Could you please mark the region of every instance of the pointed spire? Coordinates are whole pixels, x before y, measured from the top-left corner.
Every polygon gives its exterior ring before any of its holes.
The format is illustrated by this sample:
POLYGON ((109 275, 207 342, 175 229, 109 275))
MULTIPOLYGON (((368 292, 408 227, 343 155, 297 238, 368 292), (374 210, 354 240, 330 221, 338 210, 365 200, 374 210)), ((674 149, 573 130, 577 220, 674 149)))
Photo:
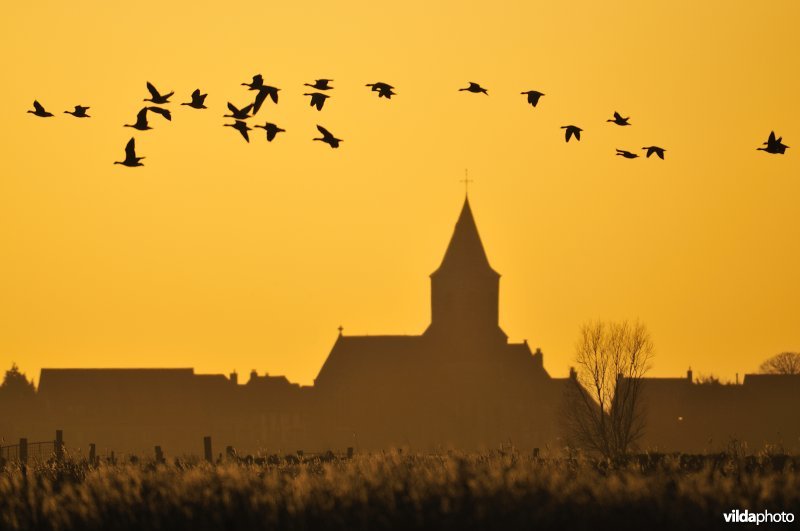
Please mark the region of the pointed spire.
POLYGON ((499 277, 498 273, 491 268, 480 238, 476 224, 470 206, 468 197, 465 198, 461 213, 456 223, 454 231, 440 266, 431 276, 435 276, 446 271, 453 271, 483 274, 488 274, 499 277))

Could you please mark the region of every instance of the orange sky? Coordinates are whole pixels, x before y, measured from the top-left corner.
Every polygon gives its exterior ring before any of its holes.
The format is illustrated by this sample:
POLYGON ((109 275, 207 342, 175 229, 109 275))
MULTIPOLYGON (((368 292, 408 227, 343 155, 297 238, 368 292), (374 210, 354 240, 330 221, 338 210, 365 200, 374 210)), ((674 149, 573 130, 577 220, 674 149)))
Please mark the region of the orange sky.
POLYGON ((421 333, 429 319, 429 278, 442 256, 463 199, 463 172, 469 167, 473 210, 492 266, 501 273, 500 322, 510 339, 541 347, 551 375, 566 375, 580 324, 591 319, 641 319, 650 327, 657 349, 652 375, 678 375, 688 368, 733 380, 735 372, 753 372, 764 358, 784 350, 800 350, 800 216, 800 80, 794 55, 800 48, 800 4, 793 2, 588 2, 406 2, 399 6, 373 2, 237 3, 90 2, 47 2, 6 5, 0 21, 4 82, 0 90, 0 369, 15 363, 38 380, 39 367, 192 366, 199 372, 267 371, 310 384, 332 345, 340 323, 348 334, 421 333), (243 106, 253 95, 239 84, 259 72, 281 89, 279 106, 267 103, 252 123, 276 122, 288 131, 269 145, 258 130, 249 145, 222 124, 227 100, 243 106), (114 166, 133 130, 126 128, 142 105, 147 79, 165 91, 175 90, 172 123, 153 118, 154 130, 135 134, 145 168, 114 166), (334 78, 332 97, 320 113, 308 106, 305 83, 319 77, 334 78), (667 148, 667 161, 614 157, 614 148, 636 150, 652 143, 667 148), (784 157, 756 151, 773 128, 790 148, 784 157), (337 151, 312 140, 320 123, 345 141, 337 151), (399 96, 379 101, 363 84, 379 80, 393 84, 399 96), (209 93, 206 112, 178 106, 197 87, 209 93), (585 129, 582 142, 565 144, 559 126, 573 123, 585 129), (25 113, 35 97, 57 116, 44 121, 25 113), (92 120, 76 120, 61 112, 78 104, 91 105, 92 120), (489 97, 456 91, 474 80, 489 88, 489 97), (546 93, 536 109, 519 92, 533 88, 546 93), (631 117, 631 128, 605 123, 615 110, 631 117))

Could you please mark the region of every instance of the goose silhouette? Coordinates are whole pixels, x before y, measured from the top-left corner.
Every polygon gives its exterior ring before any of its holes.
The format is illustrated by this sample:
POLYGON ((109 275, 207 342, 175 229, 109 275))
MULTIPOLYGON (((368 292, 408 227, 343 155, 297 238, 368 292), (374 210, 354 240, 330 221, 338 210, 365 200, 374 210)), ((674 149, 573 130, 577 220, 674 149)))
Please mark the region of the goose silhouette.
POLYGON ((488 91, 477 83, 473 82, 469 82, 469 86, 465 88, 460 88, 459 91, 468 91, 472 93, 482 93, 488 96, 488 91))
POLYGON ((329 84, 334 80, 330 79, 317 79, 314 84, 304 83, 304 86, 308 86, 316 90, 330 90, 334 88, 329 84))
POLYGON ((257 90, 263 86, 263 77, 260 73, 253 76, 251 83, 241 83, 241 85, 249 87, 250 90, 257 90))
POLYGON ((259 125, 255 125, 254 128, 260 128, 265 129, 266 133, 266 139, 270 142, 275 138, 278 132, 285 132, 285 130, 277 126, 276 124, 267 122, 264 126, 259 125))
POLYGON ((240 109, 239 109, 232 104, 233 103, 228 102, 227 106, 232 114, 227 115, 223 115, 223 117, 229 117, 233 118, 237 120, 244 120, 250 117, 249 113, 253 105, 254 104, 250 104, 240 109))
POLYGON ((612 122, 620 126, 627 126, 632 125, 627 121, 631 118, 627 117, 623 118, 618 112, 614 112, 614 119, 609 119, 605 121, 610 122, 612 122))
POLYGON ((760 147, 755 149, 762 150, 768 153, 773 154, 785 154, 785 150, 790 148, 782 143, 782 137, 776 137, 774 131, 771 131, 770 135, 767 141, 762 143, 768 147, 760 147))
POLYGON ((321 141, 328 144, 332 148, 339 148, 339 143, 344 140, 337 138, 325 128, 317 124, 317 128, 323 136, 320 138, 315 138, 312 140, 321 141))
POLYGON ((181 103, 181 105, 189 106, 195 109, 204 109, 208 108, 203 104, 208 94, 201 94, 199 89, 195 89, 191 95, 191 102, 185 103, 181 103))
POLYGON ((240 132, 244 139, 249 143, 249 138, 248 131, 251 130, 244 121, 240 120, 236 120, 234 124, 223 124, 226 126, 231 127, 240 132))
POLYGON ((580 134, 582 131, 582 129, 576 126, 572 125, 566 126, 561 126, 561 128, 566 130, 565 133, 565 142, 569 142, 573 135, 577 141, 580 141, 580 134))
POLYGON ((90 107, 78 105, 74 106, 74 111, 64 111, 64 113, 72 115, 77 118, 86 118, 91 117, 87 113, 90 107))
POLYGON ((326 100, 329 96, 322 93, 316 92, 314 93, 305 93, 304 96, 310 96, 311 98, 310 102, 310 106, 316 107, 318 111, 321 111, 326 100))
POLYGON ((253 104, 253 116, 257 113, 261 106, 268 96, 272 99, 272 100, 276 105, 278 102, 278 93, 281 89, 273 86, 263 85, 258 89, 255 100, 253 104))
POLYGON ((124 161, 115 161, 114 164, 119 164, 130 167, 143 166, 143 165, 140 161, 146 157, 137 157, 135 150, 135 139, 132 137, 126 145, 125 150, 126 155, 124 161))
POLYGON ((527 101, 531 106, 536 107, 541 96, 546 95, 538 91, 532 90, 527 91, 520 93, 527 96, 527 101))
POLYGON ((39 117, 51 117, 54 115, 51 113, 46 111, 42 105, 36 100, 33 101, 34 110, 28 110, 27 112, 39 117))
POLYGON ((653 154, 657 155, 660 159, 664 160, 664 153, 666 150, 657 146, 649 146, 641 148, 646 151, 646 157, 649 158, 653 154))
POLYGON ((390 100, 392 96, 397 95, 393 91, 394 87, 386 83, 382 82, 377 82, 375 83, 370 83, 366 84, 367 87, 371 87, 371 90, 378 93, 379 98, 383 97, 390 100))
POLYGON ((169 99, 174 93, 174 91, 167 94, 161 95, 153 84, 149 82, 146 83, 147 88, 151 95, 151 98, 146 98, 142 101, 149 101, 155 104, 164 104, 169 103, 169 99))

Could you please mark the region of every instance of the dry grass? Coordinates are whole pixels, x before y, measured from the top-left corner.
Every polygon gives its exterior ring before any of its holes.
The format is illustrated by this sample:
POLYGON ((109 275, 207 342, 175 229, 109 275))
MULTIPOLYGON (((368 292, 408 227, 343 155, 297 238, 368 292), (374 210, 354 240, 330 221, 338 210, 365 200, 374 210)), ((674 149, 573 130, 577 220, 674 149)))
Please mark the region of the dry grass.
POLYGON ((387 453, 326 462, 311 460, 298 464, 257 465, 188 463, 87 466, 83 463, 45 464, 26 468, 7 466, 0 474, 0 530, 123 530, 288 529, 292 530, 473 529, 638 529, 725 528, 721 513, 735 509, 791 511, 800 519, 800 461, 765 458, 748 460, 729 456, 698 460, 666 456, 654 462, 641 461, 617 467, 581 459, 535 459, 529 456, 492 454, 410 455, 387 453))

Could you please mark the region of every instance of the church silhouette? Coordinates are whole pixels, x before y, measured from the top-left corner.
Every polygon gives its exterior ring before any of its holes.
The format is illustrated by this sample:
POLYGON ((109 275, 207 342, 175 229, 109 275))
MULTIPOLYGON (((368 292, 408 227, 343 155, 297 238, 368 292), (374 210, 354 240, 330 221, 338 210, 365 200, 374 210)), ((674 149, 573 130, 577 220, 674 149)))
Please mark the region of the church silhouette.
POLYGON ((334 434, 337 442, 353 435, 370 448, 404 443, 416 447, 440 447, 450 445, 469 448, 494 447, 509 439, 519 446, 537 446, 555 438, 555 415, 565 380, 551 379, 543 366, 543 354, 539 349, 532 353, 527 342, 510 344, 498 321, 500 275, 491 267, 479 235, 469 200, 465 200, 440 267, 431 274, 431 323, 419 336, 339 336, 315 381, 314 389, 328 415, 324 423, 326 433, 334 434))

